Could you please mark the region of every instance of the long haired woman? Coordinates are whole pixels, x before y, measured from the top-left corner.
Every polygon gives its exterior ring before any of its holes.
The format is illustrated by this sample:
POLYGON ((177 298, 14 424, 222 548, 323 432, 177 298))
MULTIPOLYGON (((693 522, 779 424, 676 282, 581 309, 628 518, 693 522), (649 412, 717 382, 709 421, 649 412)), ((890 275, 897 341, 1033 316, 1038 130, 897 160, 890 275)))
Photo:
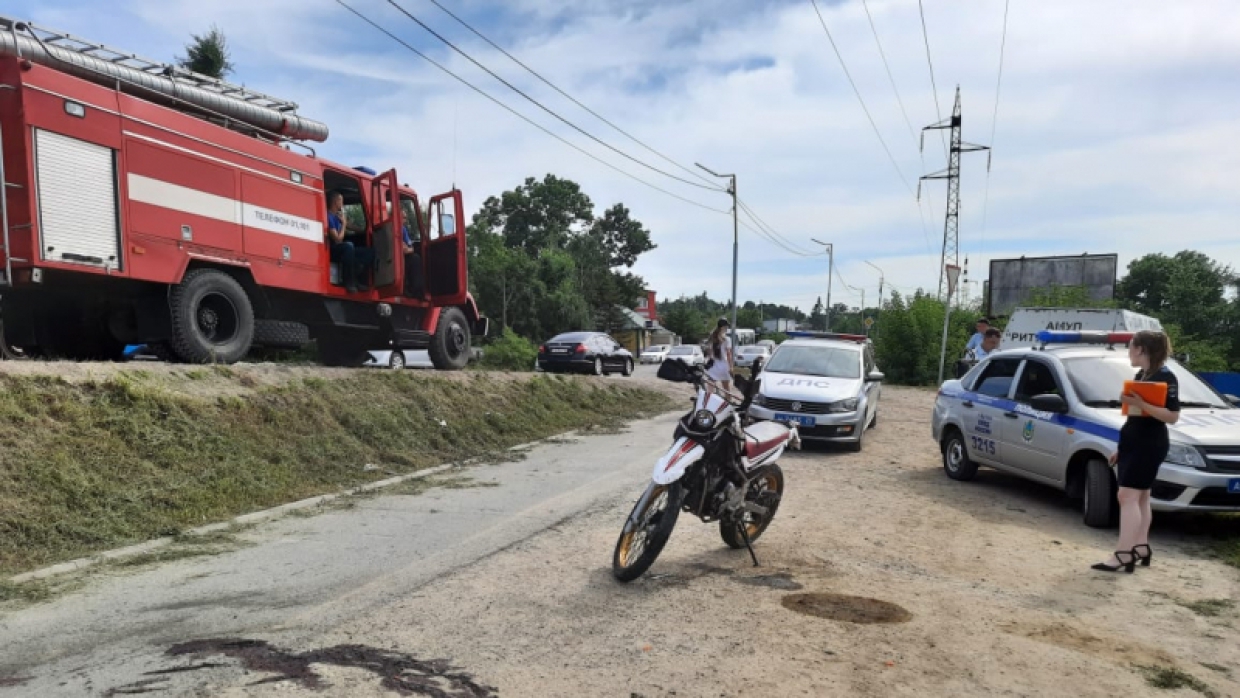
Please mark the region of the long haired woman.
POLYGON ((1150 490, 1169 451, 1168 425, 1178 423, 1180 412, 1177 378, 1166 365, 1172 346, 1166 334, 1147 330, 1136 333, 1129 344, 1128 352, 1131 365, 1139 370, 1136 377, 1138 381, 1167 383, 1167 396, 1164 406, 1153 406, 1136 394, 1123 394, 1120 401, 1129 408, 1129 416, 1121 430, 1116 452, 1110 456, 1110 463, 1117 466, 1118 498, 1120 509, 1120 534, 1116 550, 1108 560, 1093 565, 1093 569, 1110 572, 1133 572, 1137 563, 1149 567, 1152 557, 1148 537, 1152 519, 1150 490))

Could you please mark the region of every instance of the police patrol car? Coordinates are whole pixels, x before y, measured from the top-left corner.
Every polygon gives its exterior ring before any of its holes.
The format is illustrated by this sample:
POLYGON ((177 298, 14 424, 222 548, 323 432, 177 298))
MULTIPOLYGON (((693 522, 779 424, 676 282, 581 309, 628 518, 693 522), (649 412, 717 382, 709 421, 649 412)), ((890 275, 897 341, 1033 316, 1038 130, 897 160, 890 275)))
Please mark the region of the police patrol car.
MULTIPOLYGON (((995 352, 960 379, 945 382, 939 390, 932 418, 932 434, 941 447, 944 470, 955 480, 971 480, 981 464, 1065 490, 1070 497, 1084 500, 1084 523, 1097 528, 1111 525, 1117 512, 1115 476, 1106 459, 1115 451, 1124 417, 1118 399, 1124 382, 1135 375, 1125 352, 1114 349, 1131 341, 1132 333, 1042 331, 1039 346, 995 352)), ((1152 508, 1164 511, 1240 511, 1240 413, 1235 396, 1222 396, 1173 359, 1167 363, 1179 381, 1182 411, 1178 424, 1169 427, 1171 449, 1151 491, 1152 508)))
POLYGON ((844 443, 855 452, 861 450, 866 429, 876 424, 883 374, 876 369, 872 345, 865 336, 814 332, 788 332, 789 339, 780 344, 764 367, 760 381, 760 388, 748 413, 753 418, 797 424, 801 439, 844 443))

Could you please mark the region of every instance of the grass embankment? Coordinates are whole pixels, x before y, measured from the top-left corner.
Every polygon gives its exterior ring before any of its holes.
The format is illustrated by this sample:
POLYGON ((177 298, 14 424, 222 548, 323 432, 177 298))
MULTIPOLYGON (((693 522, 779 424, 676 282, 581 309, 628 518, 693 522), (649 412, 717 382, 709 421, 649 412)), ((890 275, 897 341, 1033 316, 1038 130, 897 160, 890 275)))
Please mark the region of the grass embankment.
POLYGON ((0 376, 0 577, 121 545, 177 533, 185 529, 283 503, 446 462, 465 460, 567 430, 663 412, 673 406, 665 395, 616 383, 601 386, 580 380, 549 377, 513 378, 482 373, 444 377, 422 372, 347 372, 336 378, 295 377, 278 386, 257 386, 244 369, 211 369, 211 379, 235 382, 242 394, 194 395, 173 381, 140 372, 118 374, 106 379, 70 382, 54 376, 0 376))

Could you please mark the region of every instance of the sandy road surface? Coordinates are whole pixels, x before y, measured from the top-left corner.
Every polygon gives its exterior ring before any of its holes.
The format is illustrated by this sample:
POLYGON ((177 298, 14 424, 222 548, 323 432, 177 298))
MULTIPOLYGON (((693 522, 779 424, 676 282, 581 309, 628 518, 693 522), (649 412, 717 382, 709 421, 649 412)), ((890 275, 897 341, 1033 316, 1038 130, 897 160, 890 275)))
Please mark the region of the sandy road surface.
MULTIPOLYGON (((610 554, 624 516, 643 486, 643 473, 633 469, 626 497, 581 498, 577 510, 543 529, 380 604, 342 613, 344 601, 326 604, 328 621, 310 632, 252 628, 241 643, 182 645, 177 656, 162 656, 148 671, 177 669, 178 683, 164 691, 160 672, 135 675, 123 688, 149 686, 163 694, 250 696, 320 695, 567 696, 1031 696, 1196 695, 1195 690, 1164 691, 1148 686, 1140 664, 1177 668, 1218 696, 1240 695, 1240 634, 1234 626, 1238 611, 1223 604, 1217 616, 1199 615, 1183 603, 1240 598, 1240 572, 1207 559, 1181 522, 1156 520, 1155 565, 1134 575, 1104 575, 1087 570, 1113 542, 1112 533, 1091 530, 1057 493, 986 470, 971 484, 946 479, 927 431, 932 392, 888 387, 884 393, 879 424, 860 455, 813 449, 783 458, 787 489, 778 517, 757 546, 763 567, 752 568, 745 553, 723 548, 716 529, 683 516, 667 548, 645 578, 625 586, 611 580, 610 554), (862 597, 896 605, 897 622, 864 624, 809 616, 787 609, 790 595, 810 592, 862 597)), ((843 600, 834 611, 882 611, 876 604, 843 600)))

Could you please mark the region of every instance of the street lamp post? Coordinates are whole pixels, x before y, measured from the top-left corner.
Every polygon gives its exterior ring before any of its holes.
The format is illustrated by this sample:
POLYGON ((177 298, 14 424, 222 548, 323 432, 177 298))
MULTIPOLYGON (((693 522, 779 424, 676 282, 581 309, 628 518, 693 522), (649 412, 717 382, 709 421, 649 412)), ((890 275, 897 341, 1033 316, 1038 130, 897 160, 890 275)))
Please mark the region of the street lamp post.
POLYGON ((735 174, 719 174, 698 163, 694 163, 698 167, 716 177, 730 180, 728 192, 732 197, 732 210, 734 226, 733 256, 732 265, 732 291, 731 342, 735 352, 738 346, 737 335, 737 286, 738 264, 738 216, 737 193, 737 179, 735 174))
POLYGON ((827 295, 826 320, 826 331, 830 333, 832 314, 831 299, 832 279, 834 275, 833 266, 833 243, 826 243, 815 239, 811 239, 816 243, 826 247, 829 258, 829 269, 827 295))

